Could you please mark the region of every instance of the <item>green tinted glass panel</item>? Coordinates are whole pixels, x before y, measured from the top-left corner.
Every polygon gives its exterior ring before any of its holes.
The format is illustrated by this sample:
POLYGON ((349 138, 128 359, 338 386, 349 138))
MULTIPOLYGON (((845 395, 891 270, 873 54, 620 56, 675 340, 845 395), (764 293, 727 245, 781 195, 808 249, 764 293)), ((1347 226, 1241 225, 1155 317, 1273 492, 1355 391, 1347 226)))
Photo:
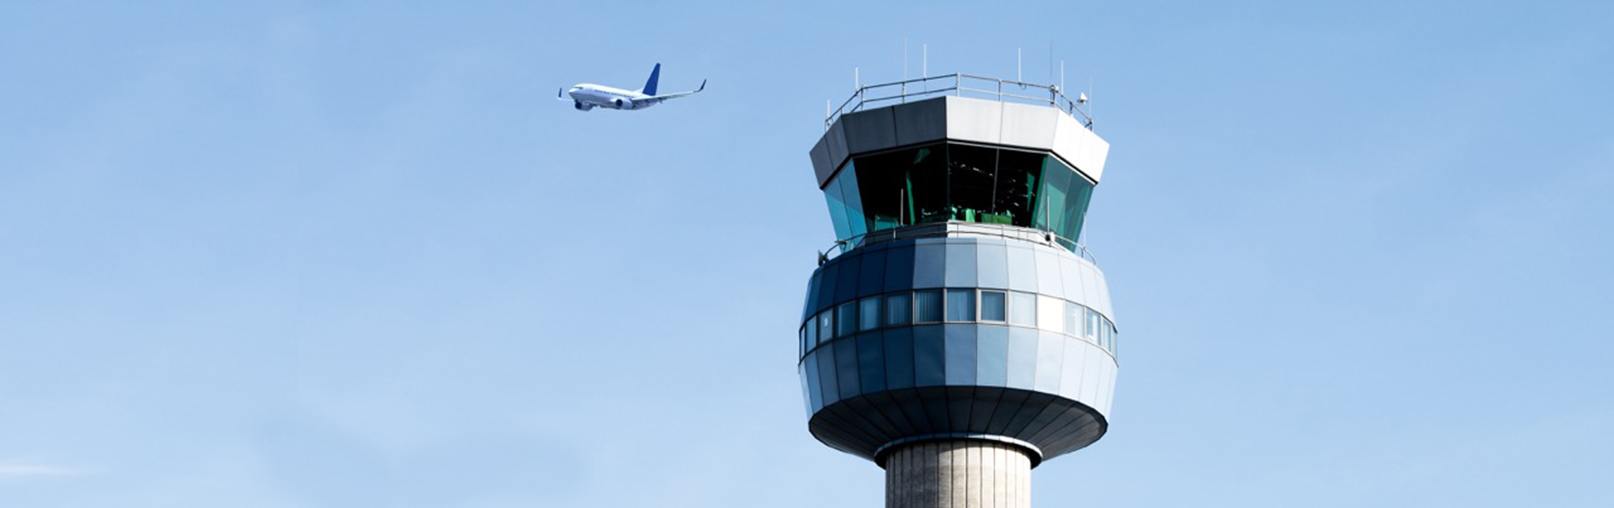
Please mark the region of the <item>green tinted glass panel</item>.
MULTIPOLYGON (((842 193, 842 179, 839 174, 825 187, 824 192, 835 233, 837 239, 848 239, 851 235, 851 229, 847 212, 847 206, 842 193)), ((846 175, 843 171, 840 175, 846 175)))

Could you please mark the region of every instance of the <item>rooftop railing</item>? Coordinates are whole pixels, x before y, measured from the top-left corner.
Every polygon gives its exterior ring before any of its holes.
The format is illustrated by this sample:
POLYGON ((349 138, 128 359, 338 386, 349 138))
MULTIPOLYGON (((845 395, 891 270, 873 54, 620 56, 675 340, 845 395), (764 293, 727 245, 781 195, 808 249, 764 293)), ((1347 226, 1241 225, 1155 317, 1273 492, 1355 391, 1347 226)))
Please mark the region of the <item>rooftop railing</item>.
POLYGON ((861 86, 839 108, 829 112, 824 124, 827 131, 842 115, 868 109, 916 101, 941 96, 956 96, 1054 107, 1070 115, 1091 130, 1095 121, 1090 113, 1081 109, 1080 103, 1065 96, 1058 86, 1036 84, 970 75, 960 73, 904 80, 896 82, 861 86))
POLYGON ((1084 246, 1074 241, 1044 230, 1015 226, 971 222, 949 221, 914 225, 879 230, 836 241, 830 249, 819 254, 820 265, 852 249, 888 241, 955 236, 981 236, 1014 239, 1063 248, 1096 265, 1098 261, 1084 246))

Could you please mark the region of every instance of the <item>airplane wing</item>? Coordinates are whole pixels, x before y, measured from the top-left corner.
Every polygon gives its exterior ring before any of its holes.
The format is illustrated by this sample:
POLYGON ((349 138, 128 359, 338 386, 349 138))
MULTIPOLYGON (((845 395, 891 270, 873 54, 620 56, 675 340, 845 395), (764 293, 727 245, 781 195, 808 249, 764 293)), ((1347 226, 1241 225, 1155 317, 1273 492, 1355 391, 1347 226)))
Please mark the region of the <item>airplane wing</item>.
POLYGON ((566 101, 572 101, 572 99, 565 97, 565 88, 559 88, 557 95, 557 100, 566 101))
POLYGON ((686 92, 682 92, 653 96, 634 100, 635 105, 643 105, 656 104, 667 100, 695 94, 703 91, 706 84, 704 79, 702 83, 696 90, 686 92))

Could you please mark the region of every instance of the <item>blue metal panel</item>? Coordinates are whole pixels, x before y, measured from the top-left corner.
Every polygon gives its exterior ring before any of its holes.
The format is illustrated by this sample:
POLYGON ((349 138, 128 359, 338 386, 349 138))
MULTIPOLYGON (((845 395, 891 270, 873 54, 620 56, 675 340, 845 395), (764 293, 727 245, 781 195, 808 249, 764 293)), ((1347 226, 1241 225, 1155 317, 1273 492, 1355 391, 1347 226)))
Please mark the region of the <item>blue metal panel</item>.
POLYGON ((818 368, 821 387, 821 395, 824 405, 828 406, 839 400, 839 395, 834 351, 834 347, 821 347, 815 351, 818 357, 818 368))
POLYGON ((945 368, 944 339, 942 326, 938 325, 912 327, 913 333, 913 345, 915 353, 915 386, 935 386, 945 384, 945 368))
POLYGON ((920 242, 915 244, 914 279, 914 288, 942 288, 945 282, 946 258, 946 251, 944 245, 931 242, 920 242))
POLYGON ((1010 246, 1007 250, 1007 263, 1009 288, 1018 291, 1037 292, 1037 279, 1035 259, 1030 249, 1010 246))
POLYGON ((853 255, 848 259, 841 260, 835 294, 834 303, 849 301, 857 297, 862 254, 858 253, 853 255))
POLYGON ((1082 372, 1085 364, 1086 354, 1091 353, 1093 348, 1080 340, 1066 338, 1067 343, 1065 344, 1063 370, 1060 387, 1057 393, 1062 396, 1087 403, 1092 402, 1080 399, 1081 383, 1083 379, 1082 372))
POLYGON ((836 367, 840 399, 855 397, 860 393, 861 385, 859 378, 858 364, 859 360, 856 348, 857 344, 856 340, 850 339, 838 340, 834 345, 836 362, 836 367))
POLYGON ((1009 327, 1008 364, 1007 362, 1006 381, 1008 387, 1030 390, 1034 388, 1037 360, 1037 330, 1019 327, 1009 327))
POLYGON ((953 239, 945 245, 946 257, 946 267, 944 283, 946 287, 973 287, 977 285, 976 247, 972 241, 953 239))
POLYGON ((804 368, 804 376, 809 394, 809 402, 810 412, 815 413, 823 407, 821 392, 821 387, 819 383, 819 373, 817 365, 817 356, 816 351, 807 355, 802 364, 804 368))
POLYGON ((1008 278, 1008 271, 1007 246, 1001 242, 988 242, 984 241, 977 244, 976 257, 978 267, 977 274, 977 285, 982 288, 1005 289, 1009 287, 1008 278))
POLYGON ((884 354, 883 333, 876 331, 861 334, 857 339, 857 355, 859 375, 861 393, 867 394, 884 390, 887 384, 884 354))
POLYGON ((1067 339, 1059 334, 1051 332, 1039 331, 1037 345, 1037 364, 1034 388, 1038 391, 1050 393, 1058 393, 1060 386, 1060 381, 1064 356, 1064 346, 1067 339))
POLYGON ((913 387, 915 383, 915 367, 914 363, 915 355, 911 328, 898 328, 885 331, 883 335, 884 357, 886 373, 886 388, 890 390, 913 387))
POLYGON ((808 386, 808 377, 806 373, 806 365, 803 363, 798 365, 798 374, 803 392, 803 398, 802 399, 806 413, 810 418, 815 409, 812 402, 813 398, 812 393, 808 386))
POLYGON ((976 381, 977 385, 1003 387, 1007 385, 1008 347, 1009 327, 994 325, 982 325, 977 328, 977 374, 976 381))
POLYGON ((944 329, 945 345, 945 376, 946 384, 955 386, 966 385, 974 385, 976 381, 977 363, 976 325, 945 325, 944 329))
POLYGON ((806 297, 803 306, 801 321, 804 322, 815 313, 816 308, 818 287, 821 270, 815 270, 813 274, 809 279, 809 284, 806 297))
POLYGON ((914 260, 915 250, 913 246, 908 245, 896 247, 886 249, 886 262, 884 291, 900 291, 912 289, 913 285, 914 260))
POLYGON ((868 251, 862 256, 859 280, 858 292, 859 296, 878 294, 883 292, 887 253, 884 248, 868 251))
POLYGON ((818 287, 818 298, 814 305, 813 314, 816 314, 823 309, 827 308, 832 304, 835 291, 835 285, 838 280, 839 268, 842 264, 838 259, 821 267, 820 272, 820 283, 818 287))

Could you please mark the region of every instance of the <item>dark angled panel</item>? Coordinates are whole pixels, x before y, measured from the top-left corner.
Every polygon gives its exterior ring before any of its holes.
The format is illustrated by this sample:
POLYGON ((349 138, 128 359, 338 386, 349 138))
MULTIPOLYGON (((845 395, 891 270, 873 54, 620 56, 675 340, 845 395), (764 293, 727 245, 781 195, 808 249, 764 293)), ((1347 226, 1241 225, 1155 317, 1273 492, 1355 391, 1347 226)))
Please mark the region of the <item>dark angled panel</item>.
POLYGON ((976 381, 977 362, 976 326, 964 324, 943 325, 945 344, 945 385, 974 385, 976 381))
POLYGON ((897 429, 897 435, 906 436, 916 434, 916 428, 911 421, 911 416, 902 410, 901 406, 891 394, 899 392, 883 391, 866 395, 873 406, 882 412, 888 422, 897 429))
POLYGON ((950 399, 946 396, 945 387, 937 386, 933 387, 921 387, 917 389, 921 401, 931 426, 929 432, 951 432, 950 399))
MULTIPOLYGON (((986 428, 986 432, 990 434, 1004 435, 1015 417, 1032 393, 1021 390, 1013 390, 1005 389, 1001 394, 995 408, 990 422, 986 428)), ((1029 416, 1025 420, 1029 422, 1029 416)))
POLYGON ((946 381, 945 370, 944 337, 941 325, 930 325, 913 327, 913 346, 915 353, 915 385, 920 387, 944 385, 946 381))
POLYGON ((897 328, 883 331, 883 343, 884 349, 887 389, 912 388, 915 384, 915 373, 913 340, 911 328, 897 328))
POLYGON ((839 398, 844 399, 856 396, 860 394, 861 383, 859 379, 857 341, 851 337, 834 343, 839 392, 839 398))
POLYGON ((884 276, 885 280, 884 291, 902 291, 912 289, 914 277, 914 255, 915 249, 911 244, 886 249, 886 266, 884 276))
POLYGON ((945 287, 975 287, 977 283, 976 249, 973 241, 957 239, 951 239, 945 246, 946 265, 944 283, 945 287))
POLYGON ((1007 387, 1008 346, 1008 327, 995 325, 981 325, 976 328, 977 340, 977 359, 976 384, 984 386, 1007 387))
POLYGON ((968 426, 972 419, 973 409, 976 402, 976 388, 968 386, 948 386, 943 389, 948 402, 949 432, 975 432, 968 426))
POLYGON ((803 305, 803 313, 801 319, 803 323, 811 316, 816 313, 816 308, 818 296, 818 289, 821 270, 815 270, 813 274, 809 279, 809 283, 807 291, 807 295, 803 305))
POLYGON ((1004 391, 999 388, 990 388, 978 387, 973 390, 973 396, 971 406, 971 411, 968 422, 968 427, 972 433, 986 433, 991 426, 991 422, 1004 391))
POLYGON ((873 441, 881 444, 895 439, 898 435, 898 431, 881 412, 869 399, 860 396, 847 399, 843 401, 853 413, 861 418, 869 434, 874 437, 873 441))
POLYGON ((885 353, 882 338, 883 332, 876 331, 864 333, 857 337, 857 356, 860 385, 860 392, 865 394, 882 391, 886 389, 885 353))
POLYGON ((1035 392, 1025 392, 1029 395, 1021 408, 1014 416, 1005 430, 1005 435, 1015 436, 1026 435, 1029 429, 1044 412, 1049 411, 1049 407, 1054 397, 1047 394, 1035 392))
POLYGON ((862 257, 859 279, 859 284, 857 292, 859 296, 878 294, 884 291, 884 287, 887 253, 886 249, 880 248, 865 253, 862 257))

